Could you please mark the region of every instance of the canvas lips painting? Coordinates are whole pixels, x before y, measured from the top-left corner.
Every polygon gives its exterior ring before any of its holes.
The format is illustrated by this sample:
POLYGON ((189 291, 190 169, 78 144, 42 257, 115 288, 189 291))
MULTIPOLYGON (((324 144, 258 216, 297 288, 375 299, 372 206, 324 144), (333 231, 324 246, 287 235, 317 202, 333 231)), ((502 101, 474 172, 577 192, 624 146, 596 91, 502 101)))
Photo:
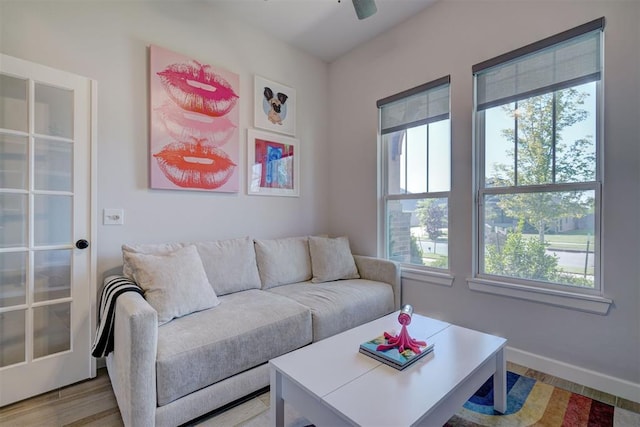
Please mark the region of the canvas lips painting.
POLYGON ((239 192, 239 134, 238 130, 239 116, 239 76, 226 70, 199 62, 157 46, 150 46, 150 91, 151 103, 150 158, 150 187, 156 189, 174 189, 229 192, 239 192))

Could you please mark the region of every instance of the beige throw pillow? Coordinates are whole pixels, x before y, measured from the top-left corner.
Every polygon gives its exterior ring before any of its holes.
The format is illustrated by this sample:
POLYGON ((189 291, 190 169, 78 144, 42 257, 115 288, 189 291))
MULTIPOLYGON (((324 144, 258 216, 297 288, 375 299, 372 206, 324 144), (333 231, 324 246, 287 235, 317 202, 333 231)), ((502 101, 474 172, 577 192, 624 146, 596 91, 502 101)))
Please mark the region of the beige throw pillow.
POLYGON ((360 277, 351 252, 349 242, 347 237, 330 238, 326 237, 309 236, 309 245, 313 275, 312 282, 316 283, 346 279, 352 279, 360 277))
POLYGON ((144 296, 148 303, 157 311, 159 326, 175 318, 180 317, 194 312, 218 306, 219 301, 206 276, 201 259, 195 246, 191 245, 166 254, 157 255, 127 252, 123 252, 123 256, 131 269, 134 280, 144 291, 144 296))
POLYGON ((133 279, 133 270, 129 263, 125 253, 138 253, 156 255, 167 255, 179 249, 189 245, 188 243, 161 243, 157 244, 151 243, 141 244, 131 245, 123 244, 121 248, 123 253, 123 273, 127 278, 133 279))

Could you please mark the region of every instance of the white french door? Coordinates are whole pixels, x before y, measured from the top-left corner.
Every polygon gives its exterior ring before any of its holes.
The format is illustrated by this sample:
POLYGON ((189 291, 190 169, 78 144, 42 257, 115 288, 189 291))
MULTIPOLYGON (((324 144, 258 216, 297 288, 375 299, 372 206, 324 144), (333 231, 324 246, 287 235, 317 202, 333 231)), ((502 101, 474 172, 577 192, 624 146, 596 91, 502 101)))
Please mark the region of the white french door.
POLYGON ((95 103, 95 82, 86 78, 0 54, 0 406, 4 405, 91 377, 95 376, 95 362, 90 354, 92 333, 95 329, 95 251, 92 246, 95 230, 91 217, 95 202, 92 194, 95 103))

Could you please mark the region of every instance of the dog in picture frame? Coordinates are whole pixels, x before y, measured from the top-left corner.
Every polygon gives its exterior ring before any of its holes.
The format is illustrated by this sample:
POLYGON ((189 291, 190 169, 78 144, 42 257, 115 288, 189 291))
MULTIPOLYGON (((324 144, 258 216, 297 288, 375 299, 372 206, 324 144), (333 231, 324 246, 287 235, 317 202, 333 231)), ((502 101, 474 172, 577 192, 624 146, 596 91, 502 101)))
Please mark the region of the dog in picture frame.
POLYGON ((287 109, 286 102, 288 98, 286 94, 279 92, 275 95, 272 89, 268 87, 264 87, 264 110, 270 123, 281 125, 286 116, 287 109))

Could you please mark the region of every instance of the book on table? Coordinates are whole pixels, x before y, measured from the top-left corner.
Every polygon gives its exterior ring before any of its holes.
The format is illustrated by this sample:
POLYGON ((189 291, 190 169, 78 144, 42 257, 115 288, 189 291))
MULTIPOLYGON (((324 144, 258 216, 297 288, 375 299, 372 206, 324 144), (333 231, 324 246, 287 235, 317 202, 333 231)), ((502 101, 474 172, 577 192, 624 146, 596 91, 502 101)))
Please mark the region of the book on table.
POLYGON ((382 335, 360 345, 359 352, 399 370, 402 370, 413 364, 428 354, 432 352, 434 348, 434 344, 427 344, 427 346, 420 346, 420 353, 416 353, 409 349, 406 349, 401 353, 398 348, 392 348, 388 350, 377 350, 378 345, 388 345, 388 340, 382 335))

